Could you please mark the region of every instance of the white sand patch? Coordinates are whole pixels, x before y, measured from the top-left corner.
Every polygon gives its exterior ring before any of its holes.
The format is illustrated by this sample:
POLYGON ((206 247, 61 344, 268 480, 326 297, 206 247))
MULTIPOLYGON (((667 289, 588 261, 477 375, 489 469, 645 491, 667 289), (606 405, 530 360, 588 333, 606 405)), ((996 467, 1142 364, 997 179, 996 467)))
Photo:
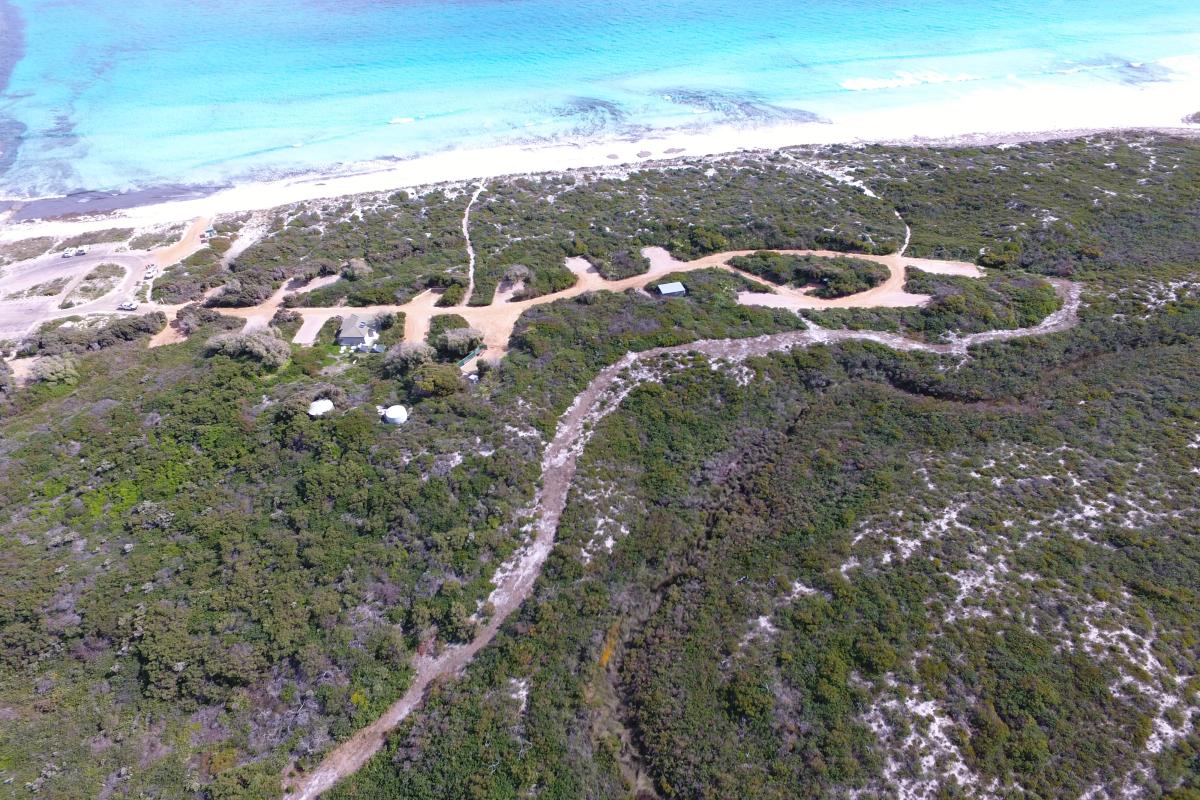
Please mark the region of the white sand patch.
POLYGON ((883 788, 887 794, 906 800, 931 800, 943 796, 944 790, 951 786, 957 787, 965 797, 986 798, 995 796, 998 786, 996 780, 987 785, 966 763, 950 732, 957 726, 935 700, 921 700, 917 689, 913 686, 910 694, 902 701, 892 697, 876 702, 862 719, 877 737, 886 758, 883 771, 883 788), (907 724, 909 731, 902 739, 891 720, 900 720, 907 724))
POLYGON ((509 682, 510 690, 509 696, 518 702, 518 716, 523 716, 527 708, 529 693, 529 683, 527 679, 523 679, 510 678, 509 682))
POLYGON ((812 587, 808 586, 797 580, 793 582, 790 592, 785 596, 784 600, 790 603, 802 597, 806 597, 824 593, 812 587))

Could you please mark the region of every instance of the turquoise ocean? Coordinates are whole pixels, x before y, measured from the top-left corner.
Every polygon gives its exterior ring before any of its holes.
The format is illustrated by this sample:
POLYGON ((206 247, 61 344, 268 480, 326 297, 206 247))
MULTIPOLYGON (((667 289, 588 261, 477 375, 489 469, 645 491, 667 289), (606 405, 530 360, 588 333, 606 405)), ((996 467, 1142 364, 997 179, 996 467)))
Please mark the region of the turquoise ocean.
POLYGON ((835 118, 850 111, 904 106, 948 97, 980 87, 1036 81, 1139 83, 1172 79, 1161 59, 1200 53, 1200 2, 1189 0, 736 0, 187 0, 0 0, 0 199, 57 196, 85 190, 123 191, 155 186, 217 185, 382 158, 406 158, 446 149, 643 136, 648 132, 835 118))

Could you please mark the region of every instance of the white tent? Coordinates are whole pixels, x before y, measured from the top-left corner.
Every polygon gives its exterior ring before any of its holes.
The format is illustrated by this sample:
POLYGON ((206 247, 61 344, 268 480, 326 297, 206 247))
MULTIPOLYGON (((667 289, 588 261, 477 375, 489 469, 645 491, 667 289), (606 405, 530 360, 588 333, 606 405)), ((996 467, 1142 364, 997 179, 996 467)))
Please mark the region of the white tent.
POLYGON ((388 424, 395 425, 399 425, 404 424, 407 420, 409 415, 405 407, 401 405, 394 405, 387 408, 382 415, 383 421, 388 424))
POLYGON ((314 418, 323 416, 334 409, 334 405, 333 401, 327 398, 320 398, 312 402, 308 409, 309 416, 314 418))

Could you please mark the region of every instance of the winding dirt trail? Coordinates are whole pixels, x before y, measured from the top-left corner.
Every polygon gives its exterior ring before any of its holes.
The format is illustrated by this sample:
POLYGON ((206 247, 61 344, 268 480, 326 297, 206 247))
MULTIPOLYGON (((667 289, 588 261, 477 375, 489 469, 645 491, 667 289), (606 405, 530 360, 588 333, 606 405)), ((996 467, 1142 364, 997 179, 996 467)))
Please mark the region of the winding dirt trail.
MULTIPOLYGON (((886 265, 890 276, 879 286, 851 296, 829 300, 811 296, 806 289, 776 285, 728 264, 736 256, 751 255, 754 251, 728 251, 685 262, 676 260, 664 248, 652 247, 642 250, 650 265, 646 272, 623 279, 607 280, 583 258, 568 258, 565 265, 577 277, 574 285, 562 291, 522 300, 500 295, 487 306, 468 306, 474 290, 474 273, 477 257, 469 235, 470 212, 487 185, 481 180, 468 202, 462 221, 468 259, 468 287, 459 306, 438 307, 439 292, 427 290, 406 303, 358 307, 295 307, 304 322, 292 341, 304 345, 313 344, 320 329, 332 317, 350 314, 404 313, 406 341, 423 341, 434 316, 455 312, 484 333, 485 358, 494 361, 504 357, 518 318, 531 308, 593 291, 645 290, 668 275, 706 269, 722 269, 764 287, 768 292, 740 292, 738 299, 741 304, 796 310, 855 307, 894 307, 923 305, 931 298, 904 291, 906 265, 932 273, 982 277, 982 270, 970 263, 904 257, 910 234, 907 224, 904 247, 895 254, 878 256, 815 250, 780 250, 776 253, 836 258, 848 255, 886 265)), ((212 221, 207 218, 194 219, 178 242, 148 252, 104 256, 105 260, 128 261, 128 280, 102 300, 62 312, 46 303, 28 303, 20 320, 20 334, 49 319, 68 314, 111 313, 133 285, 143 263, 159 266, 175 263, 203 246, 202 234, 212 221)), ((266 328, 286 296, 308 292, 340 280, 337 275, 318 278, 303 286, 285 285, 258 306, 237 308, 215 307, 216 312, 246 320, 245 331, 266 328)), ((265 222, 256 218, 238 238, 230 254, 240 251, 265 235, 265 222)), ((187 337, 171 325, 148 341, 150 348, 182 341, 187 337)), ((184 304, 142 303, 138 313, 163 312, 171 323, 184 304)), ((80 271, 86 264, 81 260, 68 265, 80 271)))
MULTIPOLYGON (((437 307, 437 292, 425 291, 405 304, 358 307, 297 307, 293 309, 305 319, 293 340, 296 344, 311 345, 325 322, 332 317, 350 314, 404 313, 405 317, 405 341, 422 341, 434 316, 449 313, 459 314, 484 334, 485 356, 494 361, 505 356, 517 320, 529 309, 593 291, 621 292, 630 289, 645 289, 668 275, 706 269, 719 269, 730 272, 770 290, 766 293, 742 292, 737 296, 741 304, 796 310, 861 307, 906 307, 923 305, 931 299, 927 296, 909 293, 904 290, 906 266, 913 266, 931 273, 981 277, 985 274, 975 265, 969 263, 904 257, 900 253, 880 256, 853 254, 854 258, 873 261, 886 266, 890 274, 885 281, 872 289, 842 298, 824 299, 812 296, 804 289, 777 285, 728 265, 732 259, 755 251, 729 251, 686 262, 675 260, 664 248, 650 247, 642 251, 650 265, 646 272, 625 279, 608 280, 583 258, 568 258, 565 265, 576 277, 576 283, 565 290, 524 300, 501 300, 485 306, 467 306, 437 307)), ((837 251, 781 250, 772 252, 833 258, 848 255, 837 251)), ((272 316, 252 309, 214 309, 220 312, 240 316, 272 316)), ((305 287, 293 291, 303 292, 312 287, 305 287)))
POLYGON ((462 222, 462 232, 464 237, 466 250, 468 257, 468 283, 463 298, 458 305, 465 306, 469 303, 474 291, 474 274, 476 262, 476 254, 470 236, 469 226, 470 222, 470 215, 472 208, 486 188, 486 178, 479 182, 466 207, 462 222))
POLYGON ((312 800, 361 768, 385 744, 386 736, 420 705, 431 682, 459 674, 480 650, 492 641, 505 621, 528 597, 550 551, 576 470, 577 461, 599 421, 613 411, 636 386, 684 363, 670 357, 699 354, 714 360, 733 362, 803 347, 860 339, 879 343, 901 350, 966 355, 970 346, 990 341, 1042 335, 1064 330, 1077 324, 1082 287, 1067 281, 1054 281, 1064 306, 1036 326, 1022 329, 991 331, 964 337, 951 344, 929 344, 892 333, 815 328, 743 339, 704 340, 682 345, 626 354, 621 360, 600 371, 560 417, 555 434, 545 450, 541 464, 542 486, 535 496, 532 540, 497 570, 490 599, 495 611, 469 644, 446 647, 438 656, 414 658, 415 677, 407 692, 378 719, 330 752, 312 773, 286 777, 287 800, 312 800))

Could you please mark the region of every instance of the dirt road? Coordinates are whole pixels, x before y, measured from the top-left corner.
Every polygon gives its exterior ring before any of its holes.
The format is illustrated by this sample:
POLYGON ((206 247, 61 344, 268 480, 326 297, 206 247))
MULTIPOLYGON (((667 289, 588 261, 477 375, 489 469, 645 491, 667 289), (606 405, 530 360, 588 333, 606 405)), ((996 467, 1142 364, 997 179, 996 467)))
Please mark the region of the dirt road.
MULTIPOLYGON (((5 275, 0 297, 57 279, 67 279, 67 283, 54 295, 6 301, 0 300, 0 339, 20 339, 42 323, 69 316, 118 313, 118 305, 138 295, 137 284, 146 268, 167 266, 189 256, 202 246, 201 235, 211 223, 207 217, 194 220, 179 242, 151 251, 123 250, 124 244, 106 244, 91 246, 86 256, 65 258, 56 253, 13 265, 5 275), (103 297, 66 309, 59 308, 59 304, 79 283, 87 273, 100 264, 115 264, 125 269, 125 275, 103 297)), ((137 313, 163 311, 171 319, 180 306, 169 306, 153 303, 142 303, 137 313)))
POLYGON ((1063 308, 1032 328, 986 332, 963 338, 953 344, 933 345, 894 334, 813 328, 746 339, 709 340, 627 354, 616 363, 602 370, 574 400, 561 418, 541 460, 542 486, 534 500, 535 521, 532 540, 497 571, 489 600, 495 611, 469 644, 448 647, 436 658, 417 657, 414 661, 415 677, 407 692, 380 717, 329 753, 313 773, 289 776, 285 783, 288 800, 312 800, 361 768, 385 743, 387 734, 419 706, 432 681, 459 674, 481 649, 493 640, 503 623, 528 597, 553 546, 555 534, 576 471, 577 461, 598 422, 618 407, 632 389, 681 363, 672 357, 699 353, 713 360, 735 362, 801 347, 858 339, 881 343, 901 350, 968 355, 967 347, 988 341, 1049 334, 1077 325, 1081 287, 1062 280, 1054 284, 1064 302, 1063 308))
MULTIPOLYGON (((647 272, 625 279, 607 280, 588 262, 581 258, 567 258, 566 267, 577 276, 574 285, 562 291, 525 300, 500 299, 486 306, 437 307, 438 291, 426 291, 404 304, 354 307, 295 308, 305 321, 292 341, 306 345, 313 344, 322 325, 331 317, 352 314, 405 313, 405 341, 423 341, 434 316, 450 313, 457 314, 484 334, 485 358, 497 361, 506 354, 513 329, 523 313, 536 306, 574 297, 589 291, 624 291, 628 289, 646 289, 670 274, 714 268, 726 270, 770 289, 771 293, 742 292, 738 299, 742 304, 786 308, 796 310, 847 307, 881 307, 918 306, 930 301, 927 296, 904 292, 905 265, 912 265, 931 272, 979 277, 983 274, 976 265, 960 262, 907 258, 897 254, 882 256, 853 256, 881 263, 889 269, 888 280, 873 289, 843 298, 828 300, 810 296, 804 290, 772 284, 756 276, 735 269, 727 263, 733 258, 754 251, 730 251, 686 262, 676 260, 663 248, 647 248, 642 251, 651 264, 647 272)), ((261 307, 246 309, 217 309, 233 316, 271 319, 278 298, 273 298, 261 307)), ((783 250, 784 254, 836 257, 847 254, 829 251, 783 250)), ((310 286, 296 290, 300 292, 311 290, 310 286)))

